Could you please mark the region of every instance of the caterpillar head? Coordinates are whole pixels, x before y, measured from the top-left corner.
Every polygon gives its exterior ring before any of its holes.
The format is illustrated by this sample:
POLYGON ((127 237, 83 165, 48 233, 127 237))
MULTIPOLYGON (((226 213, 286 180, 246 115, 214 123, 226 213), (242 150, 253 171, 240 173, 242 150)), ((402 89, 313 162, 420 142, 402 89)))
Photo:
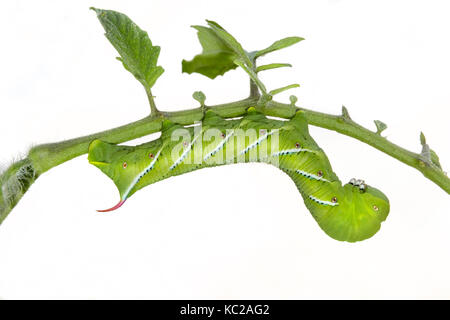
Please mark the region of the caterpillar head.
POLYGON ((357 202, 362 207, 359 209, 369 211, 369 207, 378 214, 375 215, 381 224, 387 217, 390 209, 389 202, 388 198, 379 189, 372 187, 368 185, 362 180, 351 179, 348 184, 343 187, 351 190, 351 192, 355 193, 355 197, 359 197, 363 200, 361 203, 357 202))
POLYGON ((331 202, 336 202, 337 206, 334 206, 318 219, 318 223, 325 232, 334 239, 351 242, 361 241, 372 237, 380 228, 383 221, 387 218, 390 207, 388 198, 382 192, 376 188, 368 185, 361 181, 352 179, 349 183, 335 190, 337 196, 332 198, 331 202))
POLYGON ((357 209, 366 212, 369 216, 374 216, 376 220, 381 224, 381 222, 385 221, 389 213, 390 207, 389 201, 386 195, 378 189, 369 185, 365 185, 365 188, 358 187, 356 188, 350 184, 348 184, 344 187, 350 188, 355 195, 355 198, 359 196, 361 200, 360 201, 356 201, 355 205, 357 209))

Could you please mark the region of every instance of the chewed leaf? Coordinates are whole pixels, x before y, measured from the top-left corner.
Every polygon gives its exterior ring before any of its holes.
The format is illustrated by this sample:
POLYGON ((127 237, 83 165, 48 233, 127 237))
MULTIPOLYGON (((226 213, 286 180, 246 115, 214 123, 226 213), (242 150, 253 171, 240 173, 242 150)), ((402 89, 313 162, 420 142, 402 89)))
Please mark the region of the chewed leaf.
POLYGON ((218 76, 224 74, 228 71, 238 67, 233 62, 233 56, 226 54, 220 53, 218 54, 210 55, 206 55, 202 54, 195 56, 193 60, 189 61, 183 60, 182 63, 182 72, 185 72, 189 74, 194 73, 198 73, 213 79, 218 76))
POLYGON ((233 61, 234 59, 234 55, 222 52, 214 54, 200 54, 194 57, 194 59, 190 61, 182 60, 182 72, 185 72, 189 74, 194 73, 198 73, 213 79, 220 75, 224 74, 228 71, 237 68, 233 61))
POLYGON ((255 58, 257 58, 271 52, 279 50, 293 45, 303 40, 304 40, 304 38, 298 37, 288 37, 277 41, 268 47, 262 50, 257 51, 255 54, 255 58))
POLYGON ((222 27, 216 22, 207 20, 209 27, 199 26, 192 26, 198 31, 197 35, 200 43, 203 49, 202 53, 195 56, 191 61, 183 60, 182 63, 182 72, 190 73, 199 73, 212 79, 227 72, 227 71, 235 69, 238 65, 234 63, 234 59, 238 59, 251 68, 253 68, 252 63, 247 54, 238 41, 222 27))
POLYGON ((123 14, 115 11, 90 8, 96 12, 98 18, 105 30, 105 35, 121 56, 117 59, 121 61, 126 70, 133 74, 136 79, 141 82, 144 87, 149 90, 164 71, 163 67, 157 66, 157 62, 160 51, 160 46, 153 46, 148 34, 137 26, 130 18, 123 14))
POLYGON ((249 67, 253 69, 253 64, 248 55, 239 42, 235 38, 216 22, 210 20, 206 20, 209 26, 213 31, 221 40, 227 44, 227 45, 242 62, 249 67))
POLYGON ((202 53, 197 55, 190 61, 182 60, 182 72, 185 72, 189 74, 194 73, 198 73, 213 79, 219 75, 222 75, 228 71, 236 68, 237 66, 233 61, 236 57, 236 56, 232 49, 219 37, 216 34, 212 29, 202 26, 192 26, 198 31, 197 35, 200 43, 203 49, 202 53))

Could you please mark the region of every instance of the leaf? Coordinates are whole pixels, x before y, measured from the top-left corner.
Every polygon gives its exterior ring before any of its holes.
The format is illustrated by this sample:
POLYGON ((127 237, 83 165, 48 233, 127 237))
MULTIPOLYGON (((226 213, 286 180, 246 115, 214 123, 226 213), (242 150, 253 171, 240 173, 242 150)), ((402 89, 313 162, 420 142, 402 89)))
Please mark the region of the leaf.
POLYGON ((121 61, 126 70, 132 73, 137 80, 140 81, 147 91, 151 88, 164 71, 162 67, 156 65, 160 50, 160 46, 153 46, 146 32, 141 29, 129 18, 125 15, 116 11, 99 9, 91 7, 96 13, 98 18, 106 32, 105 35, 121 56, 117 59, 121 61))
POLYGON ((267 92, 265 85, 260 81, 260 80, 255 72, 246 65, 245 66, 244 62, 239 59, 237 59, 233 61, 236 64, 246 71, 247 73, 254 82, 256 84, 263 94, 264 96, 267 92))
POLYGON ((269 94, 272 95, 272 96, 280 93, 290 89, 300 87, 300 85, 298 84, 293 84, 286 86, 276 89, 270 91, 269 94))
POLYGON ((220 53, 213 55, 204 55, 202 54, 195 56, 193 60, 189 61, 183 60, 182 63, 182 72, 185 72, 189 74, 198 73, 208 77, 208 78, 213 79, 217 77, 218 75, 222 75, 228 71, 237 68, 233 61, 234 56, 227 55, 227 54, 220 53))
POLYGON ((304 40, 304 38, 298 37, 288 37, 277 41, 268 47, 262 50, 257 51, 255 54, 255 58, 257 58, 271 52, 279 50, 293 45, 303 40, 304 40))
POLYGON ((235 38, 216 22, 210 20, 206 20, 209 26, 220 39, 225 42, 228 46, 242 62, 250 68, 253 68, 253 63, 250 59, 246 51, 242 47, 241 45, 235 38))
POLYGON ((236 57, 236 55, 232 49, 219 37, 216 34, 212 29, 201 26, 192 26, 198 31, 197 35, 200 43, 203 49, 202 53, 197 55, 190 61, 182 60, 182 72, 185 72, 189 74, 194 73, 199 73, 212 79, 230 70, 237 68, 237 65, 233 62, 236 57))
POLYGON ((261 71, 263 71, 277 68, 286 67, 292 67, 292 65, 287 63, 271 63, 273 64, 262 65, 257 67, 256 70, 257 73, 261 71))
POLYGON ((377 132, 375 133, 379 134, 387 128, 387 125, 381 121, 379 120, 374 120, 375 126, 376 124, 377 132))

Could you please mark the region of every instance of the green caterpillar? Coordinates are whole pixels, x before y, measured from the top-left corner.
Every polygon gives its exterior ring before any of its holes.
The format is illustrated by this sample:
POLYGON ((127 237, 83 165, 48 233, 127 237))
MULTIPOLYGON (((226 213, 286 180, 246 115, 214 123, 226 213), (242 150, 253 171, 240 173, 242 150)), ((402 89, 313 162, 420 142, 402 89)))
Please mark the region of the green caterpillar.
POLYGON ((120 193, 120 202, 110 209, 98 211, 103 212, 117 209, 131 196, 140 189, 161 180, 198 169, 237 162, 262 162, 275 165, 291 177, 301 194, 307 207, 319 225, 328 235, 337 240, 353 242, 369 238, 377 232, 389 213, 389 201, 383 193, 359 180, 352 179, 348 184, 342 185, 332 169, 328 159, 309 134, 307 123, 301 110, 289 121, 269 119, 251 107, 245 116, 240 119, 225 120, 212 111, 207 111, 201 125, 187 128, 164 120, 161 138, 138 146, 118 146, 95 139, 90 145, 88 158, 90 163, 96 166, 114 181, 120 193))

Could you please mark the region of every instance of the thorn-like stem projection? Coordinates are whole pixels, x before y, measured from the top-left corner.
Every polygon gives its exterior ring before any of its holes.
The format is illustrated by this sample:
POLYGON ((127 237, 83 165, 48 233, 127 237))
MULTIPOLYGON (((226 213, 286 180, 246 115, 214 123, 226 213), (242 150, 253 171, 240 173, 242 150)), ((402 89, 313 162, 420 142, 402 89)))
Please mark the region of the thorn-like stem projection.
POLYGON ((420 134, 420 141, 422 146, 422 150, 420 154, 420 160, 423 162, 419 163, 423 166, 432 166, 434 165, 432 160, 431 157, 431 150, 429 146, 426 142, 426 139, 422 131, 420 134))
POLYGON ((374 122, 376 126, 377 130, 376 133, 380 135, 381 135, 382 131, 384 131, 387 127, 387 125, 386 124, 379 120, 374 120, 374 122))
POLYGON ((342 117, 345 121, 350 120, 351 120, 349 113, 346 107, 344 106, 342 106, 342 117))
MULTIPOLYGON (((414 153, 394 144, 375 132, 361 126, 348 117, 341 115, 332 115, 296 107, 293 103, 286 104, 270 100, 261 103, 261 98, 248 98, 239 101, 207 107, 218 113, 221 117, 228 118, 243 116, 249 107, 257 106, 259 111, 266 115, 287 119, 293 117, 299 109, 304 111, 308 124, 335 131, 354 138, 375 148, 416 169, 450 195, 450 179, 439 167, 425 163, 422 159, 421 154, 414 153)), ((95 139, 100 139, 112 143, 121 143, 141 137, 161 130, 163 120, 168 119, 176 123, 187 125, 193 124, 203 118, 203 107, 193 109, 171 112, 159 112, 159 117, 149 116, 135 122, 105 131, 82 137, 60 142, 35 146, 30 151, 26 160, 26 164, 34 169, 33 177, 37 177, 46 171, 58 165, 88 152, 89 143, 95 139)), ((17 170, 17 162, 0 175, 0 184, 5 178, 15 174, 10 170, 17 170)), ((4 219, 11 209, 1 212, 2 206, 0 202, 0 222, 4 219)))

